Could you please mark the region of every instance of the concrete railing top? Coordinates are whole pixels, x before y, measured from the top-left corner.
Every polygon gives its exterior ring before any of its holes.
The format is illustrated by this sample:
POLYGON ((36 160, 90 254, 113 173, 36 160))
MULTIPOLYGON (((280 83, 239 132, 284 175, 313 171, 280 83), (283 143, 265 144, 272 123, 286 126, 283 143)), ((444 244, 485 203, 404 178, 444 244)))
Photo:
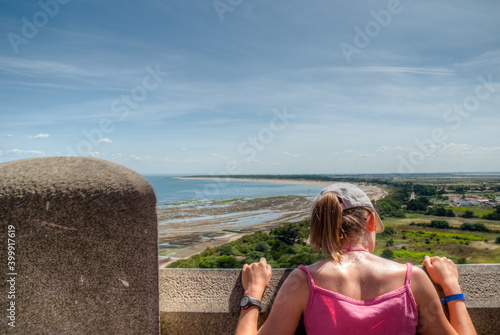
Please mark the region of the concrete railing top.
MULTIPOLYGON (((239 312, 239 302, 243 294, 243 289, 241 283, 241 269, 160 269, 160 310, 163 330, 165 334, 202 334, 203 332, 213 334, 229 334, 234 333, 239 312)), ((500 315, 500 264, 485 264, 483 265, 458 265, 461 286, 467 298, 466 305, 480 334, 494 334, 500 327, 500 321, 498 317, 491 317, 500 315)), ((292 270, 288 269, 274 269, 271 282, 263 297, 263 313, 260 318, 263 322, 281 285, 292 270)), ((304 333, 304 328, 297 330, 298 335, 304 333)), ((438 290, 442 297, 442 291, 438 290)))

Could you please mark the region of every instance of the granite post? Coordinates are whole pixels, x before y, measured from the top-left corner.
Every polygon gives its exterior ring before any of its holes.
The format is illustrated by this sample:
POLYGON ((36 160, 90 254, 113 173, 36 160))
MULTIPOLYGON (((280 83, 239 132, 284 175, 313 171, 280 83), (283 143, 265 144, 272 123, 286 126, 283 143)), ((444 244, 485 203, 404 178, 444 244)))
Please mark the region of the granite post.
POLYGON ((159 334, 159 328, 156 197, 150 184, 139 174, 122 166, 100 159, 76 157, 48 157, 14 161, 0 164, 0 211, 1 293, 0 297, 1 315, 0 333, 22 334, 159 334))

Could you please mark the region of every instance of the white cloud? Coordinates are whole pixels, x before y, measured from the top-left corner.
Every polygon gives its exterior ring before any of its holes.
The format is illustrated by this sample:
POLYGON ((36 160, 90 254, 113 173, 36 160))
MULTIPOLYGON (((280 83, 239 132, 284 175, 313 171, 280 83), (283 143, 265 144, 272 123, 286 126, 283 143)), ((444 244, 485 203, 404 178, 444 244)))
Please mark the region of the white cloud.
POLYGON ((285 151, 284 153, 283 151, 283 154, 288 156, 295 157, 299 157, 302 155, 298 154, 293 154, 285 151))
POLYGON ((398 146, 394 148, 395 150, 402 151, 412 151, 416 150, 414 148, 406 147, 404 147, 398 146))
POLYGON ((46 139, 50 137, 50 135, 48 134, 39 134, 34 136, 30 136, 27 138, 40 139, 46 139))
POLYGON ((187 151, 187 148, 181 148, 182 151, 187 151))
POLYGON ((6 134, 8 135, 5 135, 5 137, 11 137, 9 138, 14 137, 16 136, 11 134, 6 134))
POLYGON ((213 153, 209 153, 210 156, 218 157, 225 160, 229 158, 230 157, 219 154, 213 153))
POLYGON ((332 67, 334 68, 323 69, 323 71, 342 72, 374 72, 397 73, 425 74, 440 75, 453 75, 456 71, 449 69, 445 68, 421 67, 332 67))
POLYGON ((32 155, 43 156, 46 154, 42 151, 34 150, 25 150, 17 149, 13 149, 8 151, 5 153, 9 153, 21 155, 32 155))
POLYGON ((102 143, 110 143, 114 142, 110 139, 108 138, 105 138, 101 139, 97 142, 102 143))
POLYGON ((47 73, 60 75, 77 74, 88 74, 88 72, 71 65, 56 62, 27 59, 0 56, 0 70, 30 76, 47 74, 47 73))
POLYGON ((382 146, 378 148, 377 151, 386 151, 390 149, 390 148, 386 146, 382 146))
POLYGON ((131 155, 130 158, 135 161, 143 161, 153 158, 149 156, 144 156, 142 157, 134 155, 131 155))

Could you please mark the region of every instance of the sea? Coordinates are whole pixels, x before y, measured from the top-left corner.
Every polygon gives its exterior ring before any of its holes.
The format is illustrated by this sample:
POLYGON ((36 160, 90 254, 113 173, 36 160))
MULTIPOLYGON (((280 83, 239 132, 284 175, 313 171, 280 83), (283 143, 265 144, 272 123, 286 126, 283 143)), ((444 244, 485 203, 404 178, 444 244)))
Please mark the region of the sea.
POLYGON ((176 179, 176 177, 183 177, 178 175, 144 175, 154 188, 159 206, 177 203, 187 201, 201 201, 205 200, 212 201, 236 199, 243 198, 247 199, 294 195, 309 197, 315 197, 321 190, 324 186, 313 185, 291 184, 263 182, 227 180, 176 179))

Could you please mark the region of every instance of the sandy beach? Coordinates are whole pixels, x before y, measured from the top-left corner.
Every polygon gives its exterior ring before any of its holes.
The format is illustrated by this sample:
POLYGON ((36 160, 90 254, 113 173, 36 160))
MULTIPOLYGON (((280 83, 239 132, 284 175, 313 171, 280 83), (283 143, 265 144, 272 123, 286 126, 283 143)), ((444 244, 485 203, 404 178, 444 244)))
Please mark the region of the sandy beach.
MULTIPOLYGON (((215 247, 230 242, 255 231, 268 231, 285 223, 309 219, 312 197, 296 196, 278 196, 276 197, 249 199, 237 199, 221 201, 194 201, 181 204, 166 205, 158 207, 159 233, 159 264, 161 268, 176 260, 186 258, 201 252, 208 248, 215 247)), ((276 179, 253 179, 227 178, 224 180, 230 180, 254 182, 266 182, 328 186, 330 182, 276 179)), ((372 200, 378 200, 388 193, 380 187, 359 182, 359 187, 365 190, 372 200)), ((206 178, 191 177, 179 179, 219 179, 217 178, 206 178)))

